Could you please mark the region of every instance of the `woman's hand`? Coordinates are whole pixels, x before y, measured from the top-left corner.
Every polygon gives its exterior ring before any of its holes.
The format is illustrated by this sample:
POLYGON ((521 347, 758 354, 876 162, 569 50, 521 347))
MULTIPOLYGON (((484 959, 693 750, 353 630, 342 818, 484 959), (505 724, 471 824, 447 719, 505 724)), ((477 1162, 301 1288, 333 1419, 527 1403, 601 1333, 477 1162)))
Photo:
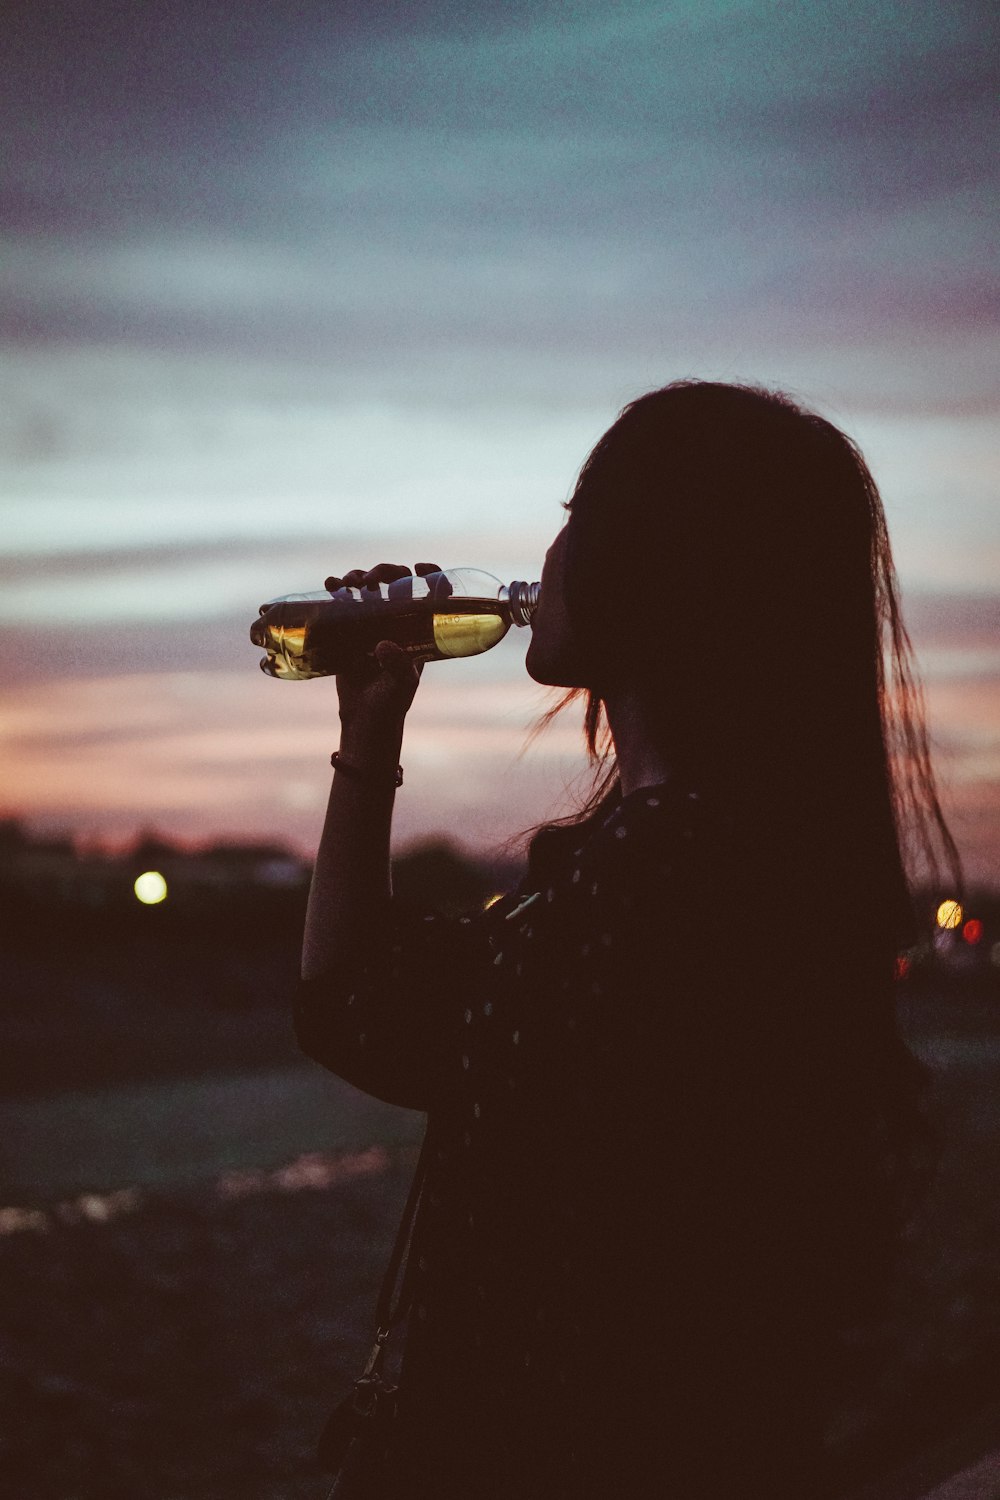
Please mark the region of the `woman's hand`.
MULTIPOLYGON (((423 664, 417 663, 392 640, 383 640, 375 647, 375 662, 367 660, 349 671, 337 674, 336 683, 340 704, 340 717, 345 731, 358 733, 399 730, 418 688, 423 664)), ((352 569, 342 577, 332 576, 327 578, 324 585, 331 593, 342 587, 364 588, 394 581, 412 574, 407 566, 383 563, 370 570, 352 569)), ((415 564, 415 574, 421 577, 441 570, 437 564, 415 564)))

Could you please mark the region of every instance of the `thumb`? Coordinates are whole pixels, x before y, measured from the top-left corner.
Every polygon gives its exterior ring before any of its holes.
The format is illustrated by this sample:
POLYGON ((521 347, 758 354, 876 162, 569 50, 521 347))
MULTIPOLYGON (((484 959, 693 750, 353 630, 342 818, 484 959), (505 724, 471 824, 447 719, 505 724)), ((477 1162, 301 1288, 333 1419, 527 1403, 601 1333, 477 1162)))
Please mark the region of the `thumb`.
POLYGON ((379 667, 396 680, 400 680, 408 675, 413 665, 410 657, 396 642, 389 640, 382 640, 376 645, 374 654, 379 667))

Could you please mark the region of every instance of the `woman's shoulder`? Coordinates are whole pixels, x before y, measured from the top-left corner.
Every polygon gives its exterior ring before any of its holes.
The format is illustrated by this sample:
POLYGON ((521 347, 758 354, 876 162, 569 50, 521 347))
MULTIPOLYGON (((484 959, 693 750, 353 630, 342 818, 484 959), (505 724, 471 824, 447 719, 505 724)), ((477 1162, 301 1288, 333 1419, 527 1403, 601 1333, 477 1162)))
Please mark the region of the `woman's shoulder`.
POLYGON ((550 826, 538 831, 529 848, 529 872, 532 880, 556 882, 582 866, 635 867, 653 861, 661 863, 669 856, 695 856, 722 821, 710 801, 699 790, 672 782, 638 788, 625 795, 617 794, 606 799, 590 817, 575 824, 550 826))

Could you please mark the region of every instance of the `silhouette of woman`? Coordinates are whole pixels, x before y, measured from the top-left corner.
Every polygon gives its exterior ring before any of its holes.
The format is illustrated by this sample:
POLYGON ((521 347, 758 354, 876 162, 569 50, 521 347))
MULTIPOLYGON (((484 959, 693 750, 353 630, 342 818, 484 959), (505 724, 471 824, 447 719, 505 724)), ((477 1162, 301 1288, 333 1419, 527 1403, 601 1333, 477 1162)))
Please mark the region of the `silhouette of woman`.
MULTIPOLYGON (((838 429, 779 394, 741 386, 682 381, 629 404, 587 459, 546 563, 526 666, 536 680, 584 697, 596 789, 584 813, 536 832, 523 885, 476 918, 406 920, 392 908, 387 849, 403 724, 421 674, 398 647, 383 641, 371 668, 340 677, 341 753, 311 890, 296 1018, 300 1045, 328 1068, 379 1098, 427 1111, 432 1150, 412 1247, 412 1294, 391 1464, 398 1500, 599 1500, 614 1494, 807 1499, 833 1493, 822 1433, 841 1329, 879 1303, 906 1204, 922 1077, 895 1031, 892 969, 910 918, 903 841, 957 858, 937 803, 879 494, 858 449, 838 429)), ((345 575, 349 584, 398 578, 409 569, 388 565, 345 575)))

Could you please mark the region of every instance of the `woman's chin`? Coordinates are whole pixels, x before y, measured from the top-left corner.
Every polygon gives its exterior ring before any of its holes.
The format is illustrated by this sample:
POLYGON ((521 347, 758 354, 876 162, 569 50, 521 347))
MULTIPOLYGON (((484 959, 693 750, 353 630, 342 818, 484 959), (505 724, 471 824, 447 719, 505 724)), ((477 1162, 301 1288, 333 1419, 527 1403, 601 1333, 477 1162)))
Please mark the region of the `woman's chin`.
POLYGON ((574 672, 570 663, 536 648, 534 640, 529 645, 525 659, 525 665, 529 676, 537 683, 543 686, 566 688, 580 688, 580 672, 574 672))
POLYGON ((553 668, 556 664, 552 659, 552 654, 541 648, 536 637, 531 637, 525 657, 525 666, 528 674, 533 680, 541 685, 548 686, 557 685, 553 672, 553 668))

